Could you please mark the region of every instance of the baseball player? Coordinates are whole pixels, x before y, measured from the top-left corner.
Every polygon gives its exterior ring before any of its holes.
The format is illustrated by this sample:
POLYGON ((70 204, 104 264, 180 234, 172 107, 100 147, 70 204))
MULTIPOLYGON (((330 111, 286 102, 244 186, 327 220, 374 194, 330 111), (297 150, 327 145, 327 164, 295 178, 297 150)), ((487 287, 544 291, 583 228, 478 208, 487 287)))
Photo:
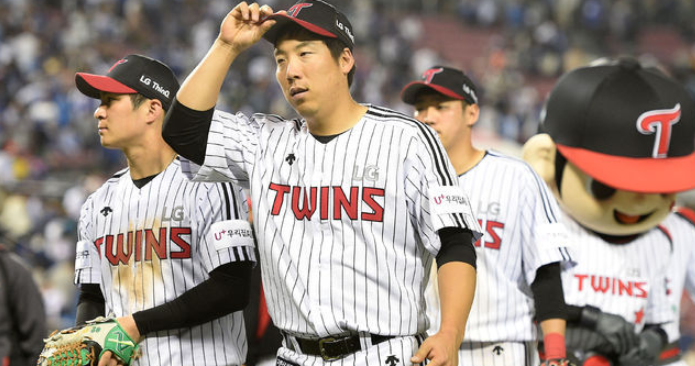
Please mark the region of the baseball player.
POLYGON ((250 187, 263 281, 269 313, 285 339, 276 361, 280 365, 407 365, 430 360, 435 366, 456 364, 458 346, 462 340, 475 285, 475 252, 472 244, 481 231, 471 211, 468 198, 458 186, 454 171, 434 131, 413 119, 385 108, 356 103, 348 91, 355 68, 353 29, 347 18, 333 6, 320 0, 298 2, 287 11, 273 14, 269 6, 241 2, 225 17, 215 44, 182 86, 162 131, 169 144, 187 159, 182 166, 189 177, 201 180, 233 180, 250 187), (277 79, 286 98, 302 119, 286 120, 276 115, 229 113, 213 110, 222 83, 235 57, 263 37, 274 45, 277 79), (434 257, 439 265, 438 279, 442 297, 442 330, 424 340, 427 324, 423 293, 434 257))
POLYGON ((669 294, 678 291, 678 298, 687 279, 684 264, 693 256, 681 247, 692 246, 692 224, 682 216, 673 212, 675 193, 695 187, 695 174, 690 168, 695 162, 695 104, 681 85, 657 71, 642 67, 635 59, 621 58, 611 63, 576 69, 561 77, 548 98, 540 134, 528 141, 524 148, 524 156, 550 186, 567 215, 563 216, 576 247, 577 266, 563 273, 563 286, 568 307, 567 349, 586 365, 646 365, 655 363, 671 337, 667 333, 678 307, 669 299, 669 294))
MULTIPOLYGON (((459 176, 459 185, 469 192, 477 192, 470 200, 485 234, 475 243, 478 267, 478 283, 466 331, 466 338, 459 351, 459 365, 538 365, 536 346, 537 333, 534 319, 543 330, 545 351, 549 364, 562 364, 565 360, 564 328, 565 306, 560 275, 561 263, 570 260, 564 226, 558 222, 560 213, 552 194, 544 183, 527 164, 520 160, 489 150, 480 150, 472 145, 471 131, 478 118, 480 110, 476 85, 461 71, 450 67, 436 66, 424 71, 421 79, 407 84, 401 92, 402 101, 415 107, 415 118, 433 128, 438 134, 459 176)), ((433 319, 438 318, 436 286, 429 285, 428 290, 428 311, 433 319)))
MULTIPOLYGON (((105 76, 82 73, 76 73, 76 86, 84 95, 102 100, 95 113, 101 143, 104 147, 123 150, 129 166, 115 174, 87 199, 82 208, 79 221, 75 281, 81 290, 77 311, 77 324, 100 315, 114 316, 132 339, 141 340, 142 356, 134 362, 138 365, 241 365, 244 361, 247 349, 242 310, 248 301, 248 284, 255 257, 245 198, 240 188, 229 183, 193 183, 182 177, 179 157, 161 138, 161 125, 179 85, 172 71, 159 61, 140 55, 130 55, 115 63, 105 76)), ((117 361, 107 352, 98 365, 115 365, 117 361)))

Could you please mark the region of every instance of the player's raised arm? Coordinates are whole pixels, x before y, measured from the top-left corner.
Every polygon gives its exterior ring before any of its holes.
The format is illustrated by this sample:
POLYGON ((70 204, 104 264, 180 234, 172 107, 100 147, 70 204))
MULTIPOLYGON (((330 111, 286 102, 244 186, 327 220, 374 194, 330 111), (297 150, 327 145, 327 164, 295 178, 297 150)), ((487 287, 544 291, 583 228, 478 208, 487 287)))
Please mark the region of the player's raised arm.
POLYGON ((217 38, 206 55, 183 83, 166 118, 162 132, 163 138, 177 153, 199 165, 203 165, 214 109, 224 80, 229 68, 238 55, 258 41, 265 32, 275 24, 274 20, 264 19, 273 12, 268 5, 261 6, 256 3, 248 4, 242 1, 224 18, 217 38))
POLYGON ((276 22, 272 20, 264 21, 266 16, 272 14, 272 9, 267 5, 260 6, 256 3, 249 4, 241 2, 227 14, 220 27, 219 35, 206 55, 191 74, 187 77, 177 95, 178 101, 191 109, 202 111, 213 108, 215 104, 224 79, 230 66, 239 54, 261 39, 261 36, 276 22))

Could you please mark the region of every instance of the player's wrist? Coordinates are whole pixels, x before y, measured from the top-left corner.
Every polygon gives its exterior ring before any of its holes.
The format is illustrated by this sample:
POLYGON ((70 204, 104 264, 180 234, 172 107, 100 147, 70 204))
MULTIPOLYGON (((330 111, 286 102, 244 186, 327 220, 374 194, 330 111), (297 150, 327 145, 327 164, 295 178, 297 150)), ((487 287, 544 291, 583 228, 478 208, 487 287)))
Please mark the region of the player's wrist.
POLYGON ((216 52, 224 55, 226 59, 234 60, 243 50, 239 46, 224 40, 219 36, 218 36, 212 46, 211 52, 216 52))
POLYGON ((116 319, 116 320, 121 327, 135 342, 140 343, 142 339, 141 338, 141 334, 136 322, 131 314, 127 316, 120 317, 116 319))
POLYGON ((562 359, 566 358, 566 353, 565 338, 563 334, 557 333, 549 333, 544 336, 543 341, 543 345, 545 356, 545 358, 549 360, 554 359, 562 359))
POLYGON ((442 336, 454 343, 455 343, 457 348, 459 347, 463 340, 464 336, 464 331, 452 326, 448 327, 442 325, 439 330, 437 334, 442 336))

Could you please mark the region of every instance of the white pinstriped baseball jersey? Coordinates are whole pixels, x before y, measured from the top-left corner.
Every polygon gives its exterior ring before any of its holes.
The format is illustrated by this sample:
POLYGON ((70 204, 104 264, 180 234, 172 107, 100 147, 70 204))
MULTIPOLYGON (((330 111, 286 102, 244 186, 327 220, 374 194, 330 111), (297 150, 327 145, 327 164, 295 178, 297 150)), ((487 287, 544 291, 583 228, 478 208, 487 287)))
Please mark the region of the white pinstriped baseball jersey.
POLYGON ((562 273, 566 303, 578 306, 593 305, 605 312, 616 314, 635 324, 635 329, 638 333, 646 324, 661 324, 674 320, 665 285, 665 273, 668 267, 672 249, 669 239, 669 230, 661 225, 624 244, 610 244, 595 234, 578 225, 574 220, 563 220, 569 229, 573 246, 573 255, 577 262, 576 266, 562 273))
POLYGON ((368 105, 368 111, 355 126, 326 143, 320 142, 310 134, 304 121, 287 121, 278 116, 255 114, 251 119, 240 113, 235 115, 216 111, 211 124, 204 167, 186 163, 181 166, 192 178, 202 180, 234 180, 250 185, 266 297, 269 311, 276 325, 284 331, 304 336, 325 336, 357 331, 386 335, 410 335, 423 332, 427 329, 423 292, 429 273, 429 266, 441 245, 436 231, 444 227, 469 227, 479 236, 480 228, 471 211, 469 201, 456 183, 456 175, 434 131, 411 118, 384 108, 368 105))
MULTIPOLYGON (((170 301, 209 278, 209 272, 222 264, 241 261, 255 261, 251 228, 248 222, 248 210, 242 190, 228 183, 215 184, 190 182, 181 173, 180 162, 176 160, 140 189, 134 185, 128 169, 124 169, 111 178, 86 200, 83 206, 79 223, 75 284, 99 284, 106 301, 106 314, 118 317, 154 307, 170 301)), ((198 326, 148 335, 141 344, 143 355, 133 365, 239 365, 245 361, 247 345, 242 313, 239 311, 198 326)))
MULTIPOLYGON (((567 233, 564 225, 558 222, 561 212, 553 196, 545 184, 529 166, 521 160, 488 150, 482 160, 470 170, 459 176, 459 183, 464 190, 471 193, 471 205, 484 231, 483 237, 475 243, 478 268, 476 291, 466 330, 465 342, 532 341, 537 339, 536 327, 533 322, 534 308, 530 285, 534 280, 537 269, 546 264, 572 261, 567 248, 567 233)), ((430 334, 437 332, 439 316, 436 281, 431 281, 427 291, 428 313, 435 324, 430 330, 430 334)))
MULTIPOLYGON (((668 269, 666 283, 667 293, 671 302, 671 309, 673 313, 673 321, 667 324, 663 327, 666 331, 669 337, 669 342, 677 342, 680 337, 680 303, 684 288, 690 296, 695 301, 695 212, 689 209, 679 208, 669 215, 660 225, 669 233, 671 242, 673 246, 673 251, 668 269)), ((683 361, 678 361, 681 363, 672 363, 668 365, 684 365, 683 361)))

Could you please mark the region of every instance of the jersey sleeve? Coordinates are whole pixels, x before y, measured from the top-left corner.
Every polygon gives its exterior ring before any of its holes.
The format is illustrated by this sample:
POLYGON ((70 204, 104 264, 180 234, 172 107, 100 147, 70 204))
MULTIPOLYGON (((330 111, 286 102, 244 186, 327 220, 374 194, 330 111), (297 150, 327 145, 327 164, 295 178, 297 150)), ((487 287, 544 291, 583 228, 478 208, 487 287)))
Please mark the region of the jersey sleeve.
POLYGON ((450 161, 435 132, 425 124, 418 124, 419 133, 414 135, 406 153, 408 157, 406 164, 406 180, 405 187, 411 218, 426 248, 431 254, 436 256, 441 246, 440 240, 437 233, 440 229, 447 227, 454 227, 469 229, 473 232, 473 243, 482 236, 482 230, 472 211, 469 198, 458 183, 458 178, 450 161))
POLYGON ((248 207, 245 194, 241 188, 228 182, 223 183, 204 183, 204 189, 198 189, 195 207, 196 212, 197 240, 199 244, 196 249, 204 267, 208 273, 223 264, 234 262, 250 261, 255 263, 254 242, 253 232, 248 217, 248 207))
MULTIPOLYGON (((220 182, 226 182, 233 181, 244 187, 248 187, 249 176, 254 164, 254 155, 258 146, 261 123, 254 117, 250 118, 242 113, 232 114, 216 110, 213 115, 208 136, 204 162, 202 166, 182 157, 182 170, 187 177, 195 181, 220 182)), ((262 119, 266 115, 257 115, 262 119)))
POLYGON ((85 284, 100 284, 101 280, 100 269, 100 255, 94 243, 95 241, 93 216, 94 204, 94 197, 92 194, 82 206, 78 223, 75 265, 75 275, 74 282, 76 285, 85 284))
POLYGON ((519 193, 521 197, 521 208, 518 213, 517 219, 522 228, 523 236, 527 239, 522 246, 523 259, 526 280, 529 284, 534 282, 537 269, 550 263, 561 262, 563 266, 570 265, 573 261, 569 249, 569 235, 565 226, 561 221, 561 213, 556 200, 547 186, 533 170, 524 162, 524 168, 521 172, 523 178, 519 179, 518 186, 522 188, 519 193))

